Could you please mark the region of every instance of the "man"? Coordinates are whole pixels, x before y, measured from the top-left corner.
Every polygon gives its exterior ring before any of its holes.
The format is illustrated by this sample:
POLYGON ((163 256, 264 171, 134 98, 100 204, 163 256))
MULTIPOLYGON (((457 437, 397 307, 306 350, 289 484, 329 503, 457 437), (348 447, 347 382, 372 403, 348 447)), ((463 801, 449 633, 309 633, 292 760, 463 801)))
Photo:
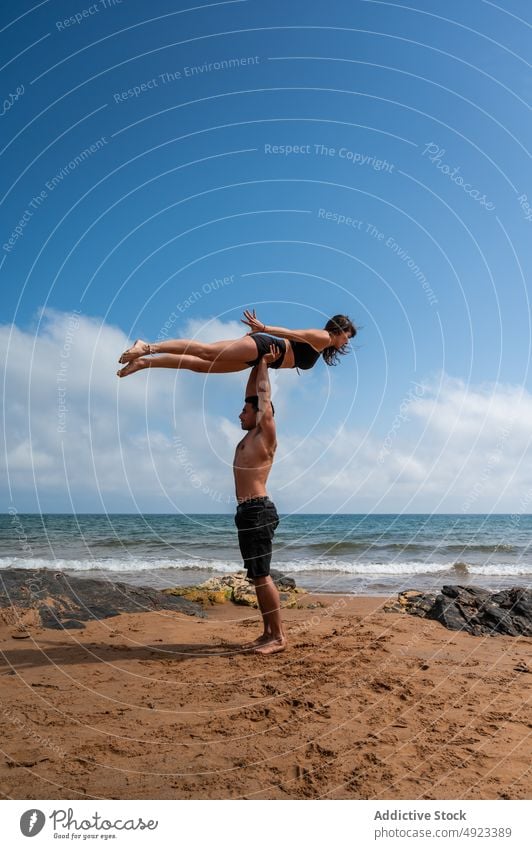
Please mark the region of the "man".
POLYGON ((263 620, 263 634, 248 646, 260 655, 268 655, 282 651, 286 648, 287 642, 281 621, 279 593, 270 575, 273 536, 279 520, 275 506, 266 493, 266 483, 272 466, 277 443, 273 408, 271 402, 271 392, 267 364, 279 358, 280 350, 272 344, 269 351, 252 370, 247 386, 244 407, 239 417, 242 429, 248 432, 236 447, 233 467, 238 505, 235 520, 238 531, 239 546, 247 571, 247 576, 253 582, 263 620))

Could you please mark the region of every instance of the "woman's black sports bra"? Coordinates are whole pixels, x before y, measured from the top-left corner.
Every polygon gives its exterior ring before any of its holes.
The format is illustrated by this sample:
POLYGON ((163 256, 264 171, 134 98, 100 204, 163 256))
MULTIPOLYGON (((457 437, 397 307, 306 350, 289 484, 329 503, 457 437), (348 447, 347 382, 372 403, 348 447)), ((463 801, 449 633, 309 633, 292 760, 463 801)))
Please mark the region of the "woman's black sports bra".
POLYGON ((307 370, 312 368, 320 357, 320 352, 316 351, 312 346, 307 343, 292 341, 290 343, 294 352, 295 367, 303 370, 307 370))

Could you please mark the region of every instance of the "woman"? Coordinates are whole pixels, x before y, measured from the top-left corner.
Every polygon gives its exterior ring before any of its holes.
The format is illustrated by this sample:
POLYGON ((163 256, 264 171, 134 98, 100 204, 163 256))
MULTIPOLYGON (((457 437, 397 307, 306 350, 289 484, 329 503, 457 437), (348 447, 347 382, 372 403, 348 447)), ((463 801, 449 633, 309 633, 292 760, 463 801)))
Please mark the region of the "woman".
POLYGON ((157 367, 183 369, 199 372, 222 373, 237 372, 256 365, 262 356, 270 350, 271 344, 275 344, 280 351, 278 359, 268 365, 272 368, 292 368, 309 369, 313 367, 321 354, 327 365, 336 365, 339 356, 348 353, 348 340, 356 335, 357 329, 347 316, 337 314, 327 322, 324 329, 291 330, 282 327, 266 326, 256 316, 255 311, 245 310, 242 322, 252 329, 249 334, 238 339, 206 344, 195 340, 180 339, 149 343, 139 340, 120 357, 119 362, 127 365, 116 373, 121 378, 141 369, 157 367))

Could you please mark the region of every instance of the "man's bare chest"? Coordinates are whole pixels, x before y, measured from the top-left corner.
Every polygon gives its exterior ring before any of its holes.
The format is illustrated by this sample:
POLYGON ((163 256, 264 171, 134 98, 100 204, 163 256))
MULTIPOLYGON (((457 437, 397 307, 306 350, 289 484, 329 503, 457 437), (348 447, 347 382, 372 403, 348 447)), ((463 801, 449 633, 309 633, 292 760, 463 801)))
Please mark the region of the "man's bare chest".
POLYGON ((257 451, 256 447, 248 436, 246 436, 240 441, 236 447, 234 461, 236 466, 246 465, 248 461, 256 455, 257 451))
POLYGON ((235 468, 248 468, 251 466, 255 466, 268 458, 269 454, 264 445, 261 439, 247 434, 236 447, 234 462, 235 468))

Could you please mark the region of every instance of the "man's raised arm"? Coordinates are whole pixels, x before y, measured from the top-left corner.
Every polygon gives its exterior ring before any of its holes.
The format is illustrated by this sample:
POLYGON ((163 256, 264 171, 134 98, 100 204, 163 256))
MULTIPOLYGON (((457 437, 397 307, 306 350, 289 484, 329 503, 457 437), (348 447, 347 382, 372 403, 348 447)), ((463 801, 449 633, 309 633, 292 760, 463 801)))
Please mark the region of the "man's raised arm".
POLYGON ((253 396, 257 395, 257 375, 259 366, 257 363, 252 369, 249 376, 247 384, 245 393, 245 397, 253 396))
POLYGON ((268 362, 274 362, 279 356, 279 350, 275 345, 271 345, 269 353, 264 355, 257 365, 256 386, 258 398, 258 410, 256 422, 258 427, 273 440, 275 440, 275 425, 271 401, 271 388, 268 371, 268 362))

